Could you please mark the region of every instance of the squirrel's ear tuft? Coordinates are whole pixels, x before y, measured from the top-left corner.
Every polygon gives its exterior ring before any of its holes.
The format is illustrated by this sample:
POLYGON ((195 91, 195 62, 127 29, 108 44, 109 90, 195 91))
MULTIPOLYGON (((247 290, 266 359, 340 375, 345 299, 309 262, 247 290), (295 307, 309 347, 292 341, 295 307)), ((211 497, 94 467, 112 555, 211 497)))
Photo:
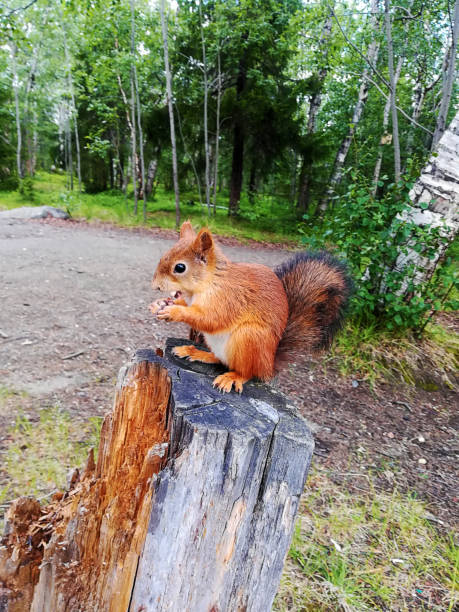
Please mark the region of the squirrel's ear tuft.
POLYGON ((195 233, 192 227, 190 220, 187 220, 187 221, 183 223, 180 229, 180 239, 187 238, 193 238, 195 237, 195 233))
POLYGON ((193 244, 193 250, 197 253, 204 256, 207 252, 213 248, 213 240, 211 232, 206 228, 200 230, 193 244))

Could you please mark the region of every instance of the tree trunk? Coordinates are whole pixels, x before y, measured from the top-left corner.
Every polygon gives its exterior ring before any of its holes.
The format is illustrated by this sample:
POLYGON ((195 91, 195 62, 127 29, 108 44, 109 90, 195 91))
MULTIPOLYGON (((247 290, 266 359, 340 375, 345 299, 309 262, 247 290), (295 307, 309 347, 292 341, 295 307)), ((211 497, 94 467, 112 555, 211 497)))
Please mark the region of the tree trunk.
MULTIPOLYGON (((233 139, 232 168, 230 182, 230 194, 228 214, 233 216, 238 214, 240 200, 243 180, 244 150, 244 130, 243 121, 238 107, 234 120, 233 139)), ((244 62, 241 60, 239 66, 239 70, 236 87, 237 97, 237 101, 240 101, 245 88, 246 81, 245 68, 244 62)))
POLYGON ((146 193, 146 196, 149 197, 153 190, 153 187, 157 171, 159 158, 159 151, 158 155, 155 159, 151 160, 148 167, 146 185, 145 189, 146 193))
POLYGON ((204 35, 202 11, 202 0, 199 0, 199 5, 200 27, 202 52, 203 66, 204 92, 204 138, 205 160, 205 172, 206 194, 206 203, 208 210, 209 216, 211 212, 210 195, 211 186, 210 181, 210 154, 208 136, 208 75, 206 55, 206 51, 204 35))
POLYGON ((160 359, 150 350, 138 351, 132 363, 120 370, 114 409, 103 425, 96 466, 91 452, 83 473, 73 472, 71 491, 59 495, 43 510, 33 498, 21 498, 10 507, 0 553, 1 612, 120 611, 219 610, 257 612, 271 609, 295 523, 297 509, 312 455, 313 441, 305 422, 287 406, 286 398, 257 383, 247 384, 242 397, 235 393, 222 397, 210 384, 217 367, 198 363, 190 364, 171 356, 171 348, 184 341, 168 341, 167 360, 160 359))
POLYGON ((160 0, 160 14, 162 30, 164 58, 166 77, 166 82, 167 100, 169 112, 172 155, 173 179, 175 196, 176 216, 176 227, 178 228, 180 224, 180 214, 179 191, 178 174, 175 129, 172 93, 172 86, 170 66, 169 62, 168 43, 168 35, 165 11, 165 0, 160 0))
MULTIPOLYGON (((376 160, 373 178, 373 196, 376 195, 383 157, 384 146, 390 143, 392 137, 387 133, 387 129, 389 120, 389 113, 391 109, 391 96, 386 101, 383 113, 383 118, 382 133, 378 149, 377 160, 376 160)), ((394 77, 394 85, 395 87, 400 76, 401 69, 403 64, 404 58, 400 57, 398 61, 394 77)))
MULTIPOLYGON (((421 82, 422 75, 420 74, 413 90, 413 98, 411 119, 417 122, 419 118, 425 97, 426 89, 421 82)), ((405 147, 405 160, 403 172, 406 172, 406 161, 411 157, 413 150, 413 146, 415 127, 413 123, 410 123, 408 134, 405 147)))
POLYGON ((257 162, 255 157, 252 161, 249 178, 248 193, 249 200, 251 205, 253 205, 255 200, 255 196, 257 191, 257 162))
POLYGON ((22 138, 19 103, 19 82, 17 70, 17 64, 16 60, 17 54, 17 47, 14 43, 11 45, 12 61, 13 83, 13 87, 15 106, 16 127, 17 135, 16 160, 18 177, 20 187, 24 178, 22 166, 22 138))
POLYGON ((133 74, 137 113, 137 125, 139 133, 140 170, 141 172, 141 196, 143 199, 143 220, 146 221, 146 207, 147 197, 145 191, 145 168, 143 142, 143 133, 141 121, 141 109, 136 64, 135 41, 135 0, 131 0, 130 4, 131 10, 131 58, 133 74))
MULTIPOLYGON (((362 115, 368 95, 370 83, 369 79, 371 68, 368 66, 375 65, 379 50, 379 44, 374 37, 367 50, 365 66, 362 75, 357 102, 354 108, 352 117, 348 131, 338 150, 326 192, 319 205, 319 209, 322 213, 326 211, 329 205, 330 201, 341 181, 343 176, 344 165, 357 127, 362 115)), ((378 0, 371 0, 370 10, 371 14, 370 24, 372 33, 376 34, 378 13, 378 0)))
MULTIPOLYGON (((432 276, 436 267, 450 244, 454 240, 459 228, 459 162, 458 158, 459 144, 459 112, 442 136, 434 156, 430 159, 410 193, 411 206, 408 210, 404 211, 399 219, 423 227, 439 228, 439 235, 434 256, 430 258, 425 251, 418 252, 411 247, 410 238, 402 247, 395 264, 395 269, 400 272, 407 271, 407 275, 398 294, 408 294, 408 287, 411 281, 415 286, 427 282, 432 276), (414 266, 414 277, 408 275, 408 271, 414 266)), ((384 290, 385 284, 384 278, 382 285, 384 290)))
POLYGON ((459 32, 459 0, 456 0, 455 3, 453 19, 451 26, 451 44, 449 50, 446 55, 446 65, 443 79, 443 83, 441 101, 435 129, 432 141, 432 150, 434 149, 445 131, 449 107, 450 107, 453 86, 455 78, 457 54, 457 47, 459 32))
POLYGON ((392 28, 390 12, 391 5, 390 0, 385 0, 385 15, 386 37, 388 53, 388 65, 390 89, 390 98, 389 96, 392 120, 392 129, 394 157, 394 177, 397 184, 400 180, 401 169, 400 154, 399 134, 398 123, 398 117, 396 105, 396 86, 397 82, 394 70, 394 58, 392 36, 392 28))
MULTIPOLYGON (((322 99, 322 89, 328 70, 328 66, 327 62, 329 49, 329 41, 331 36, 333 19, 332 11, 329 7, 327 18, 323 26, 319 43, 319 48, 321 51, 321 66, 318 72, 318 76, 320 84, 320 88, 311 96, 309 109, 307 131, 309 135, 315 133, 316 129, 316 122, 322 99)), ((303 160, 300 172, 299 186, 298 191, 298 200, 297 205, 299 210, 305 212, 309 203, 310 169, 310 161, 303 156, 303 160)), ((332 9, 335 2, 331 2, 332 9)))
POLYGON ((135 84, 132 63, 131 66, 131 76, 130 81, 131 95, 131 99, 130 103, 131 107, 131 124, 132 128, 131 133, 131 155, 132 177, 134 204, 134 215, 137 215, 138 211, 138 203, 137 180, 137 159, 136 126, 135 92, 135 84))
POLYGON ((78 125, 78 114, 75 101, 72 73, 67 41, 67 35, 61 9, 59 9, 61 23, 61 27, 63 34, 64 51, 68 75, 68 83, 72 106, 72 117, 74 124, 75 142, 77 161, 77 172, 79 192, 81 193, 82 189, 81 168, 81 159, 79 138, 78 125))
POLYGON ((220 48, 218 48, 217 57, 217 97, 216 120, 215 152, 214 175, 213 212, 214 216, 216 214, 217 196, 218 175, 219 155, 220 124, 221 95, 222 91, 221 74, 221 63, 220 48))
POLYGON ((73 191, 73 163, 72 140, 72 133, 70 125, 70 110, 67 105, 67 116, 66 127, 68 147, 68 158, 70 185, 70 190, 73 191))

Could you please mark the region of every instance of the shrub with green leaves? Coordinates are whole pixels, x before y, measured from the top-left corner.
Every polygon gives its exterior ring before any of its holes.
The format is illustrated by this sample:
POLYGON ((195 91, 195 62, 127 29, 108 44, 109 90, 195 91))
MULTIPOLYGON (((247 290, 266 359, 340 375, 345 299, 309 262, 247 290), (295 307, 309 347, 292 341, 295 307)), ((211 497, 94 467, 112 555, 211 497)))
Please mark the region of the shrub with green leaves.
POLYGON ((410 208, 409 192, 413 183, 405 181, 387 186, 380 200, 373 196, 370 185, 355 175, 346 193, 337 200, 333 209, 320 227, 305 229, 304 243, 310 248, 322 248, 334 245, 348 261, 356 283, 356 291, 353 302, 353 312, 366 321, 378 321, 382 327, 392 330, 413 329, 420 334, 433 313, 441 309, 457 309, 459 304, 456 298, 459 280, 453 266, 452 247, 437 267, 433 276, 427 281, 419 283, 416 278, 421 269, 411 261, 401 270, 396 266, 397 258, 413 251, 422 254, 423 258, 431 259, 435 257, 439 248, 448 242, 441 227, 419 226, 404 218, 403 213, 410 208))

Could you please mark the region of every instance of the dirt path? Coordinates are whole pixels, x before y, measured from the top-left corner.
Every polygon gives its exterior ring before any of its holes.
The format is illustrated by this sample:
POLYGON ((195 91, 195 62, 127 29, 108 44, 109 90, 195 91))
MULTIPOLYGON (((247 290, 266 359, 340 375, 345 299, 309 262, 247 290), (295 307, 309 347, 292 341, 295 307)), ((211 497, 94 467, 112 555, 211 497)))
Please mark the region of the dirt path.
MULTIPOLYGON (((159 295, 150 288, 150 281, 159 257, 173 243, 172 232, 132 231, 65 221, 2 221, 0 228, 0 386, 28 392, 25 402, 31 415, 37 414, 40 407, 58 403, 79 418, 102 414, 111 407, 114 383, 119 369, 136 348, 162 346, 167 335, 187 335, 186 326, 168 325, 155 320, 148 311, 148 304, 159 295)), ((350 489, 366 487, 366 470, 372 469, 380 487, 391 488, 396 484, 431 501, 433 514, 448 521, 457 515, 457 494, 452 466, 459 451, 456 435, 458 422, 456 396, 450 391, 424 392, 387 386, 374 393, 364 383, 354 388, 351 379, 343 380, 333 372, 304 361, 292 367, 280 378, 279 383, 311 423, 316 435, 316 460, 328 466, 337 482, 348 480, 350 489)), ((289 254, 284 250, 241 246, 226 240, 224 250, 231 259, 275 265, 289 254)), ((0 411, 0 443, 12 418, 12 402, 4 402, 0 411)))

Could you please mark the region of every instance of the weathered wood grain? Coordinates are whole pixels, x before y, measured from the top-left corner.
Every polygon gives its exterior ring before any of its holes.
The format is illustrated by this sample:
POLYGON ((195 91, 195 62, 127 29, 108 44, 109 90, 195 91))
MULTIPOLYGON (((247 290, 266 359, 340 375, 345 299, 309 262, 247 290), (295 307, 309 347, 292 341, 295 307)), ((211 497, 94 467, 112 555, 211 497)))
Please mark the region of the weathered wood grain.
MULTIPOLYGON (((241 610, 261 612, 270 610, 276 592, 292 533, 300 496, 303 489, 313 449, 313 440, 305 422, 289 408, 285 397, 265 385, 253 383, 246 384, 242 396, 235 394, 221 395, 209 385, 209 376, 218 373, 219 367, 200 364, 187 364, 171 355, 171 346, 185 342, 169 340, 166 353, 171 362, 194 371, 169 367, 172 383, 172 410, 171 456, 165 469, 158 475, 154 488, 154 500, 147 537, 139 564, 130 610, 232 611, 241 610)), ((137 353, 137 359, 149 358, 147 353, 137 353)))
POLYGON ((103 423, 97 466, 91 455, 81 477, 76 471, 71 489, 43 509, 32 498, 20 498, 9 511, 6 533, 0 549, 0 612, 148 611, 270 611, 293 530, 295 516, 312 454, 313 440, 305 423, 288 405, 285 397, 263 384, 247 383, 241 396, 235 393, 221 395, 211 385, 212 378, 222 367, 185 362, 171 355, 172 346, 190 341, 169 340, 165 360, 149 350, 138 351, 132 362, 120 371, 114 409, 103 423))

